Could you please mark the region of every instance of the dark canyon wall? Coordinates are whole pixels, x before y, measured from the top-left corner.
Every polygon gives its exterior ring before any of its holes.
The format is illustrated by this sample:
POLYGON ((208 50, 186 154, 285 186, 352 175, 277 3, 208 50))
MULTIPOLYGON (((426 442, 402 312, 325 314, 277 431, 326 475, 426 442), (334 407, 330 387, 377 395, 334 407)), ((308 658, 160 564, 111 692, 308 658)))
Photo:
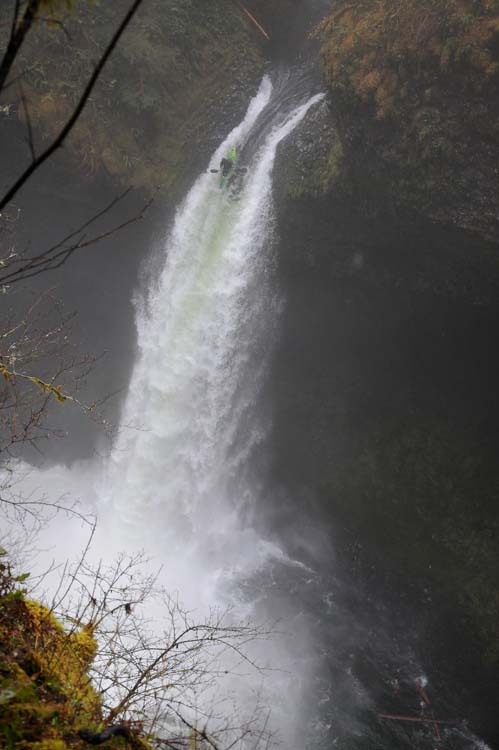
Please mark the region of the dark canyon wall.
POLYGON ((421 659, 446 674, 443 690, 492 742, 499 731, 491 708, 499 675, 498 626, 499 527, 497 454, 499 447, 497 383, 499 364, 496 342, 499 308, 499 251, 497 229, 499 139, 495 116, 499 9, 495 3, 475 3, 472 10, 457 2, 420 3, 337 3, 320 30, 322 63, 328 99, 316 109, 282 147, 276 171, 276 197, 281 238, 278 261, 286 305, 282 339, 275 359, 270 396, 274 404, 273 478, 299 514, 322 519, 333 536, 346 575, 393 606, 395 638, 404 639, 402 610, 414 620, 421 659))

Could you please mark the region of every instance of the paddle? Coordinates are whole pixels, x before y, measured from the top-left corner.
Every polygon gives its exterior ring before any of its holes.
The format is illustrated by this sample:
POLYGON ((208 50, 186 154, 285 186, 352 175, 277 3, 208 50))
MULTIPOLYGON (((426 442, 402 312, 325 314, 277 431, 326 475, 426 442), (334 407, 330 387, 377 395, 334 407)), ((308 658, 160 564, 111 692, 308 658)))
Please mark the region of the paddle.
MULTIPOLYGON (((246 167, 242 167, 240 168, 236 168, 234 171, 234 172, 239 173, 245 173, 247 172, 247 168, 246 167)), ((218 173, 221 171, 218 169, 210 169, 209 172, 212 173, 218 173)))

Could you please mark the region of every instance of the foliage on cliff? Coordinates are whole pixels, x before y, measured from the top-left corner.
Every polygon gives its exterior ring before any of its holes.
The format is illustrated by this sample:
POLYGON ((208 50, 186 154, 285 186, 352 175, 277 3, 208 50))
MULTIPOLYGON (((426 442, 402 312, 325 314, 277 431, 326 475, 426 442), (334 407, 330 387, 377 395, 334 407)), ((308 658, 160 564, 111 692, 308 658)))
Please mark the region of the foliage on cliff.
MULTIPOLYGON (((11 572, 4 553, 0 557, 0 746, 22 750, 63 750, 67 747, 78 748, 86 746, 77 734, 81 729, 99 731, 103 726, 101 699, 91 684, 88 671, 97 649, 91 626, 68 632, 47 608, 27 597, 22 585, 28 575, 14 576, 11 572)), ((146 744, 137 738, 131 743, 146 749, 146 744)), ((120 746, 120 741, 112 740, 107 746, 120 746)))
MULTIPOLYGON (((247 93, 240 90, 258 76, 263 60, 260 52, 258 35, 235 4, 226 0, 214 0, 210 2, 150 0, 139 11, 105 69, 94 93, 68 142, 67 149, 82 174, 90 178, 104 171, 118 182, 144 187, 151 192, 158 184, 171 191, 193 158, 197 147, 215 134, 221 112, 247 102, 247 93)), ((28 112, 38 138, 52 138, 68 117, 93 69, 95 63, 129 4, 126 0, 110 3, 79 2, 65 12, 58 6, 56 22, 40 22, 32 32, 17 62, 18 73, 24 69, 23 88, 28 112)), ((7 93, 21 122, 27 120, 15 85, 7 93)), ((9 7, 1 10, 3 36, 7 33, 9 7)))
POLYGON ((397 116, 398 109, 404 107, 404 100, 411 97, 410 86, 418 83, 425 84, 430 76, 460 73, 463 93, 482 93, 488 87, 495 86, 499 77, 499 3, 494 0, 479 0, 472 3, 459 0, 405 0, 376 2, 365 0, 354 5, 341 2, 335 6, 335 11, 321 25, 324 42, 322 54, 327 79, 335 90, 344 91, 350 89, 363 101, 374 103, 377 118, 382 119, 391 115, 397 116))
POLYGON ((499 156, 498 101, 495 94, 499 80, 499 3, 495 0, 395 0, 363 0, 355 4, 340 0, 318 29, 322 41, 321 56, 325 78, 331 89, 333 108, 345 144, 349 144, 355 181, 362 190, 389 193, 394 202, 402 202, 435 219, 471 229, 489 237, 499 237, 499 218, 497 212, 497 181, 493 166, 499 156))

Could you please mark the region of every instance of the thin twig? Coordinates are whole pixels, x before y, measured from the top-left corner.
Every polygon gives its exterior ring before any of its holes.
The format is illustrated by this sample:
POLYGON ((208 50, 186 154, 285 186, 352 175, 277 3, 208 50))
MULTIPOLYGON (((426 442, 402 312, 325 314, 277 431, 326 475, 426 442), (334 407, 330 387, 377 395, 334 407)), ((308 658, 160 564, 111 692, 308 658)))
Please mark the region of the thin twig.
POLYGON ((109 237, 134 223, 142 220, 153 202, 154 198, 151 198, 140 210, 137 214, 109 230, 89 238, 85 235, 81 236, 78 242, 73 245, 62 249, 57 253, 48 257, 43 257, 35 263, 32 258, 25 266, 10 273, 2 275, 0 273, 0 284, 6 283, 11 284, 31 278, 45 272, 59 268, 78 250, 91 246, 109 237))
POLYGON ((28 134, 28 138, 27 140, 30 150, 32 160, 35 161, 36 159, 36 154, 34 144, 32 125, 27 102, 22 85, 21 81, 19 81, 18 86, 21 100, 25 117, 28 134))
POLYGON ((11 32, 8 44, 4 56, 0 65, 0 93, 3 89, 7 78, 18 53, 25 39, 33 24, 40 6, 41 0, 29 0, 19 26, 17 20, 19 12, 19 0, 16 0, 13 22, 11 28, 11 32))

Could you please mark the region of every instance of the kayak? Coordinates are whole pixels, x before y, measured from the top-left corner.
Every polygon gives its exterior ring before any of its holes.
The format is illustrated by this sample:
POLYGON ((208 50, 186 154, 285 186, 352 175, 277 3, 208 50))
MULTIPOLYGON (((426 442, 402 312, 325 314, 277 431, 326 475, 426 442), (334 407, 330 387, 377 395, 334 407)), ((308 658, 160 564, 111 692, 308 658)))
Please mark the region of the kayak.
POLYGON ((227 185, 230 181, 236 169, 237 165, 238 158, 237 151, 235 147, 231 148, 226 157, 226 158, 232 162, 232 166, 229 172, 225 175, 220 175, 219 186, 220 190, 224 190, 227 185))

